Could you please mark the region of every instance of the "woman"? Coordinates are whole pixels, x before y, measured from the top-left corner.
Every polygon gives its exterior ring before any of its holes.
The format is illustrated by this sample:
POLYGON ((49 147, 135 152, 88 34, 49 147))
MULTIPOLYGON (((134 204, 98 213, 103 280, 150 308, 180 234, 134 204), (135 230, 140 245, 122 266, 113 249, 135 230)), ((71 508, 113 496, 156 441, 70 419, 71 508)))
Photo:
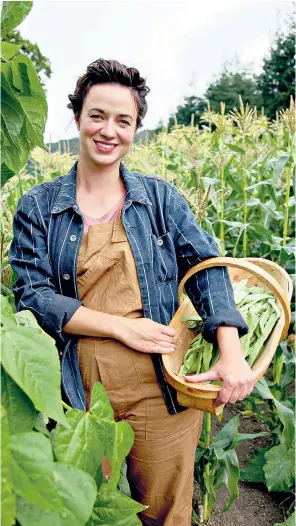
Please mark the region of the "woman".
MULTIPOLYGON (((146 96, 149 89, 137 70, 114 61, 99 59, 88 66, 86 73, 78 79, 74 95, 69 97, 80 137, 79 159, 68 174, 32 188, 20 201, 14 220, 14 236, 10 252, 11 264, 17 275, 14 291, 18 310, 30 309, 46 332, 55 338, 61 358, 63 395, 71 406, 84 410, 89 409, 91 389, 96 381, 101 381, 107 391, 117 419, 125 419, 134 428, 135 442, 127 460, 129 480, 133 498, 149 506, 140 516, 144 525, 190 526, 194 455, 201 428, 202 414, 198 410, 181 408, 177 403, 175 391, 164 381, 161 354, 175 351, 174 329, 168 326, 177 308, 177 293, 178 283, 190 267, 205 259, 218 256, 219 252, 213 239, 198 226, 190 209, 174 185, 155 176, 129 171, 121 162, 128 150, 147 110, 146 96)), ((189 377, 191 382, 218 378, 224 381, 218 403, 233 403, 244 398, 252 391, 255 379, 242 354, 239 337, 247 332, 247 326, 236 309, 228 273, 225 268, 211 268, 191 278, 186 289, 194 305, 204 320, 203 336, 210 342, 219 342, 221 357, 210 372, 189 377)))

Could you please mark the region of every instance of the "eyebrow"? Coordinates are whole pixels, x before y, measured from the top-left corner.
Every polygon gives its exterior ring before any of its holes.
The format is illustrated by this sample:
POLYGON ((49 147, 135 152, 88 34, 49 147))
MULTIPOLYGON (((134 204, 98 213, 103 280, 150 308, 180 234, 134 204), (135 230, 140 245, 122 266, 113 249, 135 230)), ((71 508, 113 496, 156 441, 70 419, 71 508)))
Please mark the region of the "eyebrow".
MULTIPOLYGON (((103 113, 105 113, 104 110, 97 108, 92 108, 88 111, 90 112, 91 111, 97 111, 103 113)), ((132 115, 131 117, 129 114, 119 114, 120 117, 127 117, 131 119, 133 121, 132 115)))

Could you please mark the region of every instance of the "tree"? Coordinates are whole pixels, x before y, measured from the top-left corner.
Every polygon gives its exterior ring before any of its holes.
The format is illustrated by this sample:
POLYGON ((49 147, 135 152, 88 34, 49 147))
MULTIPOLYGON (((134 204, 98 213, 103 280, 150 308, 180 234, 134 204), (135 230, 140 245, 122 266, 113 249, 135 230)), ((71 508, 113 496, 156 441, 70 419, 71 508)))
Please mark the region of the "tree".
POLYGON ((237 71, 229 71, 229 64, 226 64, 217 79, 209 85, 204 95, 210 102, 211 109, 219 113, 221 101, 225 103, 225 109, 227 113, 234 108, 239 106, 239 95, 241 95, 244 103, 247 103, 251 106, 261 107, 262 103, 262 99, 258 89, 256 77, 245 68, 238 68, 237 71))
POLYGON ((176 114, 171 115, 169 119, 168 126, 168 131, 172 128, 175 122, 174 115, 176 116, 177 122, 179 124, 187 125, 187 126, 191 124, 192 114, 194 114, 194 124, 200 124, 200 118, 202 113, 206 110, 207 106, 207 101, 199 97, 193 96, 184 96, 185 103, 178 106, 177 109, 176 114))
POLYGON ((259 88, 261 92, 266 115, 273 120, 276 116, 276 111, 285 108, 289 107, 289 102, 291 95, 295 97, 295 31, 296 25, 292 17, 292 22, 289 23, 287 34, 277 34, 270 49, 268 57, 264 59, 263 71, 258 80, 259 88))

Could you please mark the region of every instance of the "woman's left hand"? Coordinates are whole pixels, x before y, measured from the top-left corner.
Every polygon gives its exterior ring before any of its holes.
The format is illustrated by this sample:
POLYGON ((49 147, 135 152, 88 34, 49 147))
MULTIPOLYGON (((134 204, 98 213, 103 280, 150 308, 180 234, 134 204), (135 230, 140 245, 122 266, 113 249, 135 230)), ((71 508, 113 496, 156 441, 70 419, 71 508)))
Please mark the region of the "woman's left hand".
POLYGON ((243 400, 246 396, 250 395, 256 382, 256 377, 252 370, 244 358, 236 329, 232 327, 219 327, 220 331, 217 335, 220 351, 220 358, 212 368, 207 372, 194 375, 189 375, 184 377, 185 381, 194 383, 199 382, 206 381, 223 380, 223 385, 214 406, 229 403, 233 404, 238 400, 243 400), (232 331, 227 330, 225 329, 232 329, 232 331))

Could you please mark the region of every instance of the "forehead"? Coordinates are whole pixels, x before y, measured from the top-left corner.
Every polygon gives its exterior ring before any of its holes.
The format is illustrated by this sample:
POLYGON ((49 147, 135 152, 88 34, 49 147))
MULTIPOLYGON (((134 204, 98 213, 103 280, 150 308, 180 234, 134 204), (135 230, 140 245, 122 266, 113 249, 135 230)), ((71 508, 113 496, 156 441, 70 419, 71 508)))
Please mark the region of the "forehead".
POLYGON ((130 89, 127 87, 109 83, 111 84, 98 84, 91 86, 84 100, 84 104, 86 111, 92 108, 98 108, 111 113, 128 113, 134 116, 137 112, 134 97, 130 89))

